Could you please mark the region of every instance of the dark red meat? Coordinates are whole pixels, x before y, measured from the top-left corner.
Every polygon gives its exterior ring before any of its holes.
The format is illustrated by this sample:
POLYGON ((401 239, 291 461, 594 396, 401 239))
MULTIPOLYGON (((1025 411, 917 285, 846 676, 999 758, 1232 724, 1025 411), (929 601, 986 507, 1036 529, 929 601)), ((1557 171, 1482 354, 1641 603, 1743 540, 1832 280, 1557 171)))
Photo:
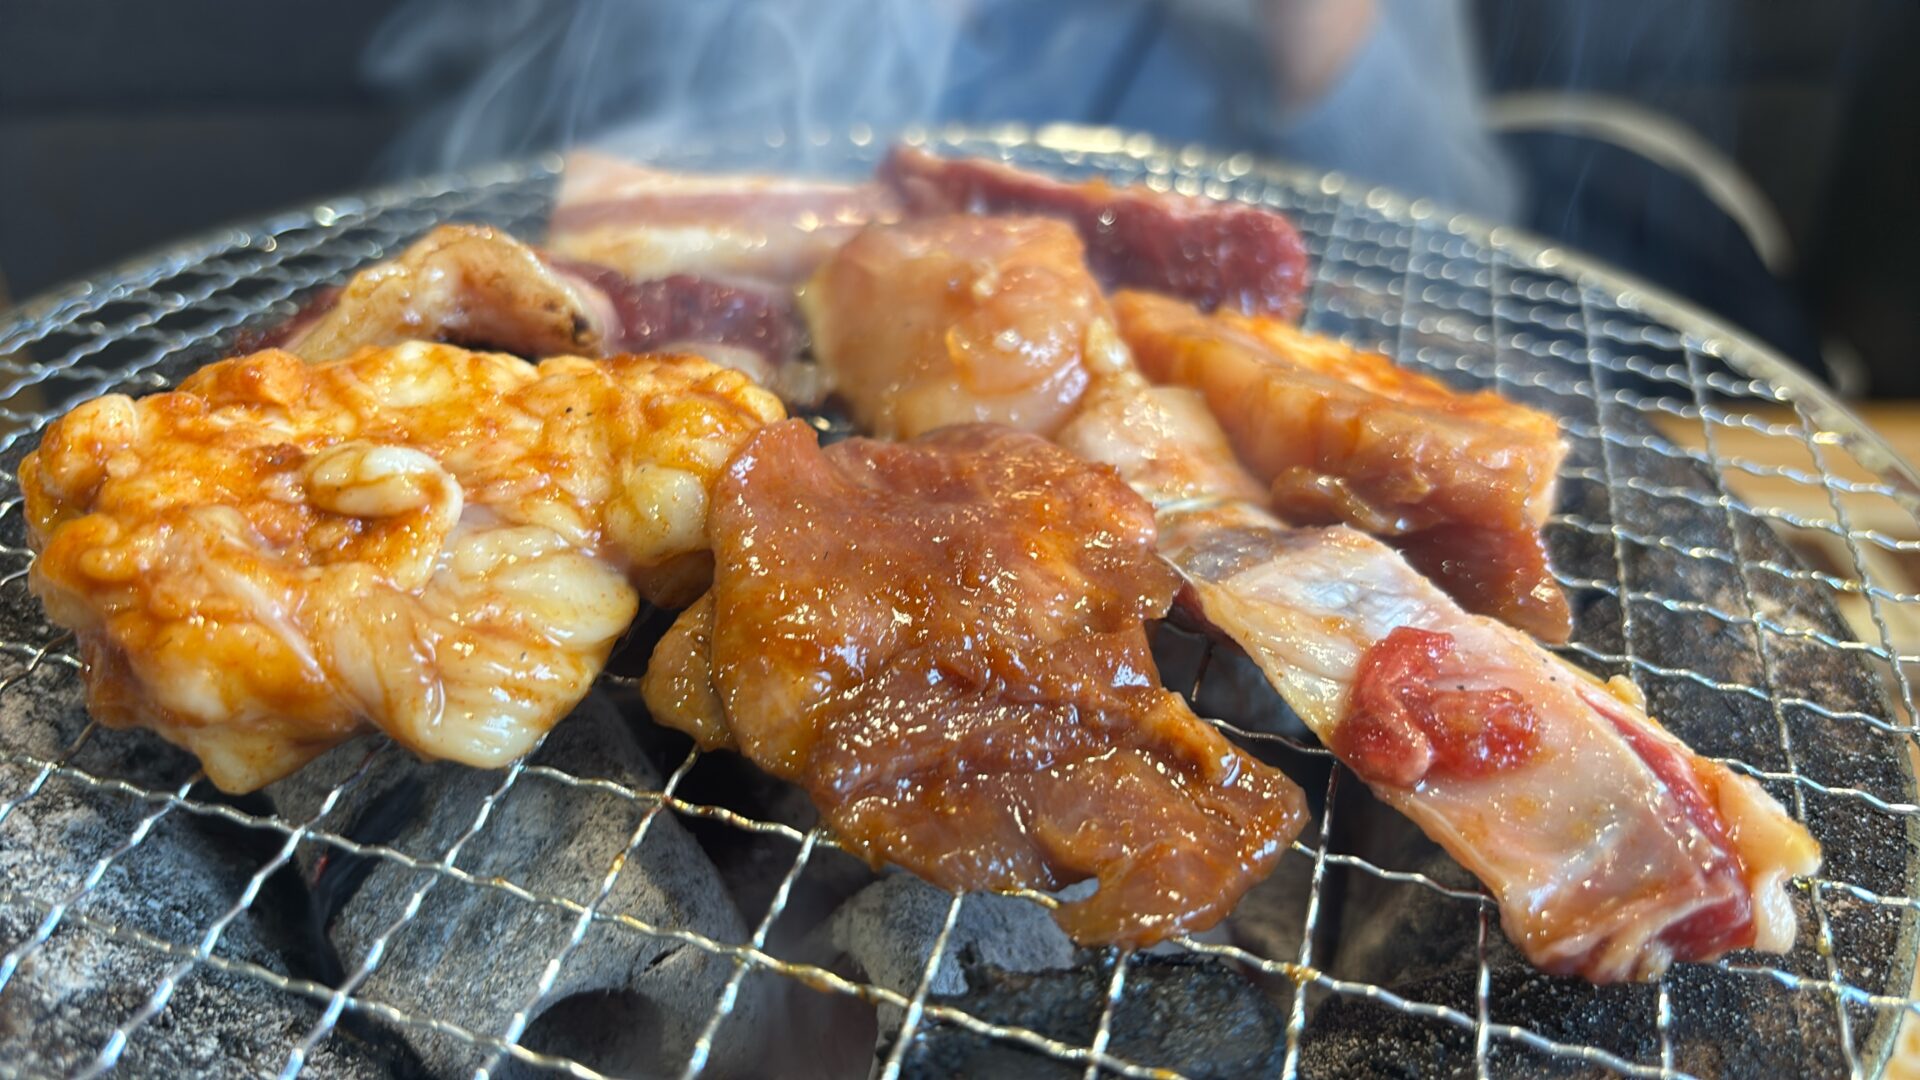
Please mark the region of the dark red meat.
POLYGON ((1063 218, 1073 223, 1086 243, 1090 266, 1108 287, 1136 287, 1178 296, 1208 310, 1223 306, 1247 313, 1297 318, 1303 304, 1308 272, 1307 250, 1295 227, 1282 214, 1249 205, 1113 185, 1097 180, 1074 185, 998 163, 971 159, 945 159, 911 147, 896 148, 881 168, 881 178, 895 188, 910 213, 1031 213, 1063 218))
POLYGON ((543 256, 552 267, 601 291, 611 303, 618 325, 607 333, 608 352, 645 352, 684 343, 710 343, 751 350, 776 365, 792 358, 799 348, 798 320, 785 293, 678 273, 656 280, 634 282, 612 269, 548 254, 543 256))
POLYGON ((1445 686, 1438 667, 1456 646, 1450 634, 1401 626, 1368 648, 1360 659, 1346 715, 1333 733, 1331 750, 1367 782, 1410 790, 1430 776, 1483 777, 1527 761, 1537 747, 1539 719, 1531 705, 1512 689, 1469 689, 1445 686))

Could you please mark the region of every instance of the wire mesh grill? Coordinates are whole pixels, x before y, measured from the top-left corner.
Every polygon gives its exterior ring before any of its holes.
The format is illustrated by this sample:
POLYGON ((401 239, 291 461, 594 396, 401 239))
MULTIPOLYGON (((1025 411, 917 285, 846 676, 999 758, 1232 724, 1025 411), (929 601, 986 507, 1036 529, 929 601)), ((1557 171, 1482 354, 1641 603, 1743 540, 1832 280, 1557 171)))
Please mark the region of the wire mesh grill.
MULTIPOLYGON (((1275 873, 1296 883, 1289 948, 1223 935, 1180 938, 1174 950, 1219 959, 1262 983, 1284 1009, 1276 1057, 1285 1075, 1413 1067, 1482 1075, 1592 1072, 1667 1077, 1700 1072, 1873 1075, 1885 1065, 1901 1018, 1914 1010, 1915 827, 1913 669, 1920 646, 1903 633, 1920 596, 1887 570, 1920 545, 1883 522, 1917 519, 1914 478, 1870 434, 1777 359, 1679 306, 1538 242, 1352 184, 1101 132, 1008 132, 923 135, 964 152, 1280 207, 1296 219, 1316 256, 1307 325, 1373 346, 1461 385, 1486 385, 1560 415, 1573 446, 1549 535, 1556 571, 1582 612, 1568 656, 1600 674, 1630 673, 1668 724, 1703 752, 1763 782, 1827 847, 1828 869, 1794 891, 1802 938, 1793 954, 1682 967, 1653 987, 1596 988, 1530 975, 1501 939, 1492 902, 1444 859, 1394 860, 1363 790, 1317 747, 1253 716, 1206 708, 1218 657, 1199 657, 1190 694, 1233 737, 1320 788, 1319 817, 1275 873), (1386 932, 1433 935, 1466 959, 1436 977, 1388 977, 1356 940, 1386 932), (1742 497, 1753 477, 1819 492, 1819 511, 1742 497), (1779 539, 1809 536, 1844 554, 1830 566, 1805 566, 1779 539), (1733 435, 1770 452, 1737 456, 1721 449, 1733 435), (1842 603, 1862 610, 1858 635, 1834 611, 1842 603)), ((0 861, 1 1037, 23 1047, 53 1036, 17 1024, 24 982, 75 943, 109 943, 149 962, 130 1002, 67 1021, 68 1042, 0 1072, 141 1070, 150 1043, 199 1022, 184 998, 272 996, 292 1019, 250 1071, 356 1076, 341 1045, 375 1029, 457 1050, 476 1075, 531 1068, 591 1078, 619 1068, 546 1051, 529 1035, 562 986, 614 934, 711 960, 723 974, 679 1061, 649 1063, 643 1071, 698 1076, 724 1047, 753 1036, 739 1003, 771 988, 859 1005, 884 1025, 875 1068, 885 1078, 914 1072, 930 1038, 959 1032, 1096 1075, 1180 1076, 1148 1052, 1118 1053, 1139 955, 1083 956, 1102 988, 1096 1022, 1069 1036, 981 1016, 935 990, 970 897, 952 897, 912 978, 887 986, 780 946, 792 899, 837 845, 821 830, 739 812, 699 780, 714 761, 689 751, 657 783, 637 784, 529 757, 469 788, 473 797, 430 806, 435 842, 411 847, 341 818, 365 786, 420 767, 394 748, 366 741, 305 800, 224 800, 147 735, 102 730, 76 713, 81 662, 24 591, 28 552, 13 469, 50 417, 92 394, 159 389, 218 354, 236 331, 285 317, 308 289, 337 281, 446 219, 482 219, 536 236, 551 203, 556 162, 491 170, 329 204, 203 238, 0 317, 0 861), (470 1015, 421 1009, 379 976, 444 905, 471 895, 551 918, 537 972, 470 1015), (671 830, 747 835, 777 851, 762 904, 731 934, 638 914, 622 876, 671 830), (287 869, 351 859, 402 877, 369 932, 322 977, 237 945, 287 869), (624 815, 597 870, 556 881, 533 865, 495 865, 490 827, 527 799, 552 795, 620 807, 624 815), (142 894, 142 849, 183 821, 245 833, 253 853, 235 883, 166 920, 102 897, 142 894), (30 813, 37 799, 85 807, 86 837, 51 835, 30 813)), ((883 148, 862 133, 661 151, 668 165, 864 170, 883 148)))

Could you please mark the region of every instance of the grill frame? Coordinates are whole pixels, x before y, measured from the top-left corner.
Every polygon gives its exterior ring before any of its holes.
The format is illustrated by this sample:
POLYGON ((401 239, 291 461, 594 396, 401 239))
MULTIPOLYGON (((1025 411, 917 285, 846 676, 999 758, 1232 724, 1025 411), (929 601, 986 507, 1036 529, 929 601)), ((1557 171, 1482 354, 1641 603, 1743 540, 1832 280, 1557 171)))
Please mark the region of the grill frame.
MULTIPOLYGON (((1168 1075, 1109 1053, 1114 1008, 1126 992, 1127 958, 1111 956, 1107 1008, 1084 1046, 981 1020, 928 997, 964 899, 955 897, 913 993, 895 992, 763 951, 789 889, 831 837, 683 800, 675 792, 700 755, 691 752, 657 790, 634 790, 521 761, 506 769, 457 842, 434 859, 353 841, 327 828, 326 814, 388 746, 377 744, 306 822, 197 799, 190 779, 167 791, 77 769, 70 761, 98 730, 90 725, 61 756, 37 756, 0 739, 0 759, 33 771, 25 786, 0 793, 0 831, 16 808, 56 778, 149 808, 147 818, 60 897, 0 895, 42 916, 37 938, 0 942, 0 991, 49 935, 65 927, 134 944, 176 961, 137 1012, 119 1020, 82 1073, 110 1069, 182 982, 202 966, 236 973, 310 1000, 324 1011, 286 1069, 290 1075, 350 1009, 406 1030, 426 1030, 472 1044, 481 1072, 496 1072, 507 1058, 585 1078, 598 1072, 526 1049, 518 1041, 587 931, 605 923, 677 941, 735 962, 735 974, 688 1066, 697 1073, 745 978, 760 971, 900 1010, 901 1021, 881 1074, 898 1075, 924 1026, 936 1021, 1122 1076, 1168 1075), (253 905, 266 878, 313 842, 421 870, 421 889, 380 940, 402 933, 443 882, 504 891, 572 918, 572 932, 502 1029, 480 1032, 355 995, 378 950, 344 987, 329 987, 219 955, 220 934, 253 905), (523 777, 629 798, 640 813, 626 851, 636 851, 662 810, 786 838, 797 852, 779 892, 746 943, 728 943, 601 909, 624 865, 619 859, 578 898, 542 895, 460 869, 461 850, 523 777), (164 816, 180 810, 282 835, 285 842, 232 903, 210 905, 205 933, 186 943, 89 918, 85 901, 164 816)), ((1880 582, 1867 553, 1920 551, 1920 545, 1851 523, 1858 499, 1888 499, 1920 527, 1920 476, 1871 430, 1777 353, 1646 285, 1537 238, 1341 178, 1157 143, 1110 129, 1051 128, 910 132, 908 139, 1074 174, 1095 173, 1216 197, 1251 197, 1292 212, 1314 249, 1315 282, 1307 322, 1384 348, 1405 364, 1494 385, 1520 396, 1550 394, 1591 403, 1594 421, 1569 420, 1569 434, 1597 444, 1600 464, 1573 478, 1620 498, 1700 498, 1647 492, 1630 467, 1636 453, 1682 458, 1715 478, 1704 508, 1725 514, 1732 542, 1719 552, 1745 585, 1746 613, 1631 585, 1624 546, 1668 540, 1707 560, 1697 539, 1639 535, 1614 521, 1556 519, 1556 527, 1605 537, 1616 553, 1613 579, 1562 576, 1568 587, 1614 597, 1621 615, 1618 653, 1576 640, 1574 660, 1661 677, 1694 676, 1715 693, 1759 695, 1774 709, 1824 709, 1824 702, 1689 669, 1683 658, 1635 655, 1633 621, 1642 604, 1749 628, 1766 670, 1770 642, 1801 639, 1884 669, 1895 698, 1876 711, 1826 712, 1832 723, 1861 723, 1908 745, 1920 738, 1907 666, 1918 660, 1897 647, 1885 612, 1920 597, 1880 582), (1779 621, 1755 598, 1755 574, 1865 599, 1878 632, 1878 644, 1779 621), (1735 515, 1829 536, 1846 547, 1853 565, 1834 573, 1747 559, 1735 515), (1831 519, 1742 503, 1725 481, 1744 476, 1783 478, 1825 490, 1831 519), (1716 435, 1755 426, 1812 465, 1732 458, 1718 451, 1716 435), (1698 424, 1706 451, 1653 443, 1617 409, 1698 424), (1757 420, 1741 403, 1792 407, 1794 424, 1757 420)), ((11 469, 44 424, 75 400, 110 390, 150 391, 214 356, 234 332, 287 316, 300 296, 383 256, 440 221, 477 216, 523 231, 539 229, 560 164, 547 158, 398 186, 216 231, 49 294, 0 317, 0 594, 22 590, 27 561, 11 469)), ((1312 866, 1302 948, 1293 958, 1258 956, 1238 946, 1186 939, 1184 946, 1293 983, 1286 1071, 1298 1070, 1311 1005, 1326 997, 1357 997, 1472 1032, 1475 1071, 1484 1075, 1497 1048, 1510 1043, 1573 1065, 1633 1075, 1678 1076, 1668 1030, 1676 1004, 1664 979, 1655 992, 1658 1060, 1627 1060, 1599 1046, 1563 1042, 1489 1014, 1491 901, 1476 892, 1330 849, 1343 773, 1330 771, 1318 842, 1293 845, 1312 866), (1406 998, 1378 984, 1339 978, 1314 964, 1323 879, 1333 867, 1422 888, 1477 906, 1479 967, 1473 1011, 1406 998)), ((1831 1004, 1848 1072, 1878 1073, 1890 1055, 1900 1016, 1920 1009, 1912 997, 1919 863, 1911 861, 1897 893, 1817 878, 1803 937, 1830 938, 1829 909, 1840 901, 1903 909, 1903 921, 1879 990, 1846 979, 1850 957, 1826 955, 1825 978, 1739 958, 1719 966, 1831 1004), (1867 1031, 1855 1031, 1854 1009, 1872 1018, 1867 1031)), ((641 154, 670 167, 865 168, 885 149, 870 131, 655 148, 641 154)), ((1849 787, 1803 773, 1787 743, 1785 770, 1737 762, 1804 816, 1806 795, 1849 800, 1918 836, 1920 808, 1909 758, 1898 790, 1849 787)), ((49 632, 0 641, 0 694, 49 667, 78 671, 67 641, 49 632)), ((1326 752, 1279 735, 1226 726, 1230 734, 1310 760, 1326 752)))

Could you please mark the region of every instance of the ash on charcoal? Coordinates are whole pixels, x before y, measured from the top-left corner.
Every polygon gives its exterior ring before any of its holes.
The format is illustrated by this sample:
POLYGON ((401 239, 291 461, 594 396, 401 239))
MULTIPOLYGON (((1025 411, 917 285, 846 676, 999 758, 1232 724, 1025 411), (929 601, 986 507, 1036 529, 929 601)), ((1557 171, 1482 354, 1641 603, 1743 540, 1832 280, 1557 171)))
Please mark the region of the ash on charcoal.
MULTIPOLYGON (((355 969, 423 885, 431 884, 417 914, 397 930, 357 995, 486 1035, 501 1036, 571 935, 577 913, 380 859, 357 864, 324 849, 302 860, 316 875, 316 891, 340 904, 329 918, 329 935, 348 971, 355 969), (363 878, 355 888, 335 887, 329 878, 349 872, 363 878)), ((675 1071, 685 1062, 732 972, 732 962, 683 941, 596 919, 566 963, 520 1042, 536 1052, 570 1057, 602 1071, 624 1074, 675 1071)), ((497 802, 487 823, 462 849, 456 865, 483 881, 502 878, 537 895, 590 904, 648 808, 641 801, 529 771, 497 802)), ((334 814, 352 834, 372 820, 391 846, 434 862, 460 837, 505 775, 384 755, 334 814), (418 808, 417 815, 395 821, 395 799, 418 808)), ((671 812, 655 813, 641 846, 629 855, 600 911, 729 943, 745 941, 746 930, 718 874, 671 812)), ((532 762, 577 777, 606 779, 634 790, 660 790, 661 778, 645 760, 624 717, 603 699, 591 697, 549 736, 532 762)), ((759 1060, 759 1047, 746 1037, 760 1028, 765 994, 753 983, 735 1005, 735 1037, 717 1044, 711 1067, 719 1077, 746 1071, 759 1060)), ((434 1072, 453 1073, 476 1067, 487 1054, 464 1040, 409 1030, 408 1037, 434 1072)), ((271 792, 283 810, 315 805, 347 764, 324 760, 271 792)))
MULTIPOLYGON (((1191 1078, 1278 1076, 1285 1057, 1285 1017, 1262 993, 1223 961, 1193 955, 1167 956, 1148 954, 1130 960, 1123 995, 1112 1016, 1107 1053, 1144 1067, 1169 1069, 1191 1078)), ((1108 999, 1111 965, 1089 959, 1070 969, 1025 973, 1004 971, 963 951, 959 966, 969 990, 957 995, 935 995, 930 999, 995 1024, 1019 1026, 1072 1047, 1089 1047, 1108 999)), ((984 1076, 1079 1077, 1085 1069, 1017 1043, 995 1040, 948 1023, 931 1021, 905 1055, 903 1075, 911 1077, 984 1076)))
MULTIPOLYGON (((179 956, 108 934, 102 927, 126 926, 191 950, 220 913, 236 902, 261 860, 201 832, 195 815, 177 808, 164 815, 135 849, 120 856, 42 945, 26 953, 0 997, 0 1060, 27 1075, 65 1075, 91 1063, 113 1031, 139 1010, 179 956)), ((315 1002, 247 974, 222 971, 202 963, 180 982, 164 1009, 132 1035, 120 1060, 127 1076, 239 1077, 275 1074, 321 1013, 315 1002)), ((92 866, 124 843, 157 804, 99 790, 57 773, 15 806, 0 829, 0 943, 26 949, 51 902, 77 887, 92 866)), ((45 759, 58 756, 86 724, 79 678, 66 668, 45 668, 0 698, 0 743, 45 759)), ((78 760, 88 772, 170 792, 192 773, 191 761, 143 732, 96 732, 78 760)), ((409 1054, 347 1033, 309 1060, 306 1074, 318 1077, 380 1077, 405 1071, 409 1054)), ((216 944, 216 956, 289 975, 263 920, 273 913, 249 911, 229 924, 216 944)), ((0 766, 0 799, 21 799, 37 771, 10 762, 0 766)))

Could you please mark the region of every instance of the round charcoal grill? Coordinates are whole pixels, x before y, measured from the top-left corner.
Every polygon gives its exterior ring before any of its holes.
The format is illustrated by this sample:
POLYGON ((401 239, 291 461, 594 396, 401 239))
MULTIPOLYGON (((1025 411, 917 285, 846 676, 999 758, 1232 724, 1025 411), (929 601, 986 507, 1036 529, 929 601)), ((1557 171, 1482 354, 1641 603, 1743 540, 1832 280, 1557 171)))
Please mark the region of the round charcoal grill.
MULTIPOLYGON (((1915 1001, 1914 690, 1897 632, 1920 599, 1887 570, 1920 545, 1863 522, 1920 521, 1920 481, 1881 441, 1784 361, 1686 306, 1538 240, 1349 182, 1092 130, 919 133, 938 149, 1281 208, 1302 228, 1316 259, 1306 325, 1383 351, 1459 386, 1484 386, 1558 414, 1572 445, 1548 539, 1579 624, 1565 655, 1602 675, 1630 674, 1663 722, 1698 750, 1760 780, 1824 845, 1823 873, 1792 890, 1801 933, 1793 953, 1677 967, 1657 984, 1597 988, 1532 972, 1500 935, 1495 909, 1473 880, 1342 771, 1232 659, 1168 633, 1164 669, 1239 741, 1296 776, 1315 798, 1315 822, 1225 927, 1142 954, 1079 951, 1036 973, 995 966, 1046 897, 949 897, 905 880, 859 894, 877 945, 850 946, 823 921, 870 877, 813 825, 801 800, 726 755, 702 756, 635 716, 631 660, 531 757, 495 774, 419 763, 377 738, 352 743, 257 797, 223 798, 153 735, 100 729, 81 708, 80 660, 25 589, 28 552, 13 471, 48 419, 93 394, 160 390, 300 302, 447 219, 484 220, 538 239, 554 193, 558 161, 501 167, 345 199, 201 237, 0 316, 0 1026, 0 1074, 408 1075, 450 1073, 910 1075, 1879 1075, 1915 1001), (1744 495, 1755 482, 1816 492, 1818 512, 1744 495), (1801 539, 1837 556, 1811 565, 1793 553, 1801 539)), ((666 167, 864 174, 886 147, 862 132, 659 151, 666 167)))

